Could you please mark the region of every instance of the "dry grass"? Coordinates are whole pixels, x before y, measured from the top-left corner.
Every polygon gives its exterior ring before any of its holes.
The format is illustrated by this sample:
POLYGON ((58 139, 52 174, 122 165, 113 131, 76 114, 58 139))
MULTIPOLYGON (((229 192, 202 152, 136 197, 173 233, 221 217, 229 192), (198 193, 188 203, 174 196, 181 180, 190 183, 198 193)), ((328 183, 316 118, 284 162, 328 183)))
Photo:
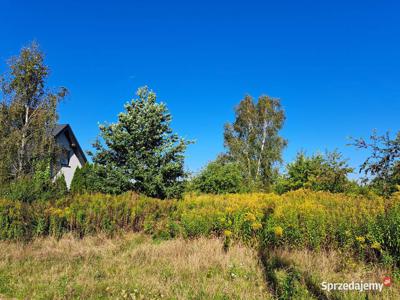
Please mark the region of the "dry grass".
MULTIPOLYGON (((217 239, 210 239, 155 241, 145 235, 129 233, 111 239, 101 235, 78 239, 68 235, 59 240, 51 238, 37 239, 28 244, 9 242, 0 242, 0 299, 14 298, 19 299, 271 299, 275 288, 271 282, 266 282, 256 252, 239 244, 233 245, 226 254, 222 249, 222 242, 217 239), (266 289, 267 284, 271 290, 266 289)), ((300 279, 292 282, 293 286, 280 286, 280 299, 314 299, 318 298, 314 290, 307 284, 307 280, 312 280, 318 287, 322 281, 331 282, 349 282, 353 281, 374 282, 381 282, 384 275, 393 275, 381 266, 364 263, 337 251, 319 252, 304 250, 279 250, 270 253, 270 258, 274 257, 286 262, 289 268, 278 269, 274 271, 279 281, 284 282, 293 267, 300 272, 300 279)), ((385 288, 383 293, 368 294, 368 299, 400 299, 400 290, 395 282, 391 288, 385 288)), ((325 294, 330 299, 366 299, 366 294, 357 292, 333 292, 325 294)))
POLYGON ((265 288, 262 270, 259 265, 256 253, 250 249, 240 245, 232 246, 228 253, 223 253, 221 240, 202 238, 190 241, 180 239, 160 242, 155 242, 145 236, 136 234, 128 234, 111 239, 102 236, 89 237, 79 240, 71 236, 67 236, 58 241, 52 238, 39 239, 25 245, 18 243, 0 242, 0 299, 10 297, 36 299, 104 299, 108 298, 117 299, 268 299, 269 295, 265 288))
POLYGON ((317 252, 306 250, 279 250, 273 255, 288 261, 298 269, 303 274, 303 278, 306 277, 311 278, 319 286, 323 281, 328 282, 375 282, 382 283, 385 276, 390 276, 394 282, 391 287, 383 287, 383 293, 369 293, 367 298, 366 292, 344 292, 328 293, 327 296, 331 295, 333 299, 400 299, 400 289, 393 275, 393 270, 389 270, 377 265, 365 263, 356 259, 350 255, 336 251, 317 252))

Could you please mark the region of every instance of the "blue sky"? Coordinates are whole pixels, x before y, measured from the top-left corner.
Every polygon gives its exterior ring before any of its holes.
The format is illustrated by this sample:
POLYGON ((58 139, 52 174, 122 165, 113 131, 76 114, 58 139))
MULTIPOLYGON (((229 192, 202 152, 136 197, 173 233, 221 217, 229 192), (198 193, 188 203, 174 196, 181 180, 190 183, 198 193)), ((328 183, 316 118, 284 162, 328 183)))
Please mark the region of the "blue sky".
POLYGON ((98 133, 98 122, 115 121, 124 103, 132 99, 137 88, 144 85, 149 85, 168 106, 173 116, 173 127, 180 135, 197 141, 187 150, 187 168, 195 172, 223 150, 223 124, 234 119, 234 106, 248 93, 256 97, 262 94, 280 98, 288 116, 282 135, 290 141, 283 157, 289 163, 301 148, 309 153, 337 148, 350 158, 350 165, 357 167, 366 155, 347 146, 349 136, 368 136, 372 130, 395 132, 399 130, 400 98, 400 2, 394 1, 143 1, 36 1, 2 0, 0 6, 1 33, 0 48, 0 71, 4 72, 6 59, 18 53, 19 49, 34 39, 38 41, 46 54, 46 60, 52 71, 49 86, 66 86, 71 93, 60 108, 60 122, 71 124, 84 149, 88 149, 98 133))

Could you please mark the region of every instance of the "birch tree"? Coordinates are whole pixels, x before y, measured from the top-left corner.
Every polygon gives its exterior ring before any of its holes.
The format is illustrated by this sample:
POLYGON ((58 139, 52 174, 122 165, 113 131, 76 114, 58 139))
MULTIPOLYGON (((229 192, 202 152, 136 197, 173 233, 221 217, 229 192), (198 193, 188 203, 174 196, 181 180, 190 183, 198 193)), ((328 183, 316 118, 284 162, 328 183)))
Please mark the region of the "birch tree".
POLYGON ((285 118, 285 114, 281 106, 280 100, 266 96, 260 96, 256 104, 251 96, 246 96, 235 109, 236 117, 234 122, 225 125, 224 140, 230 156, 241 165, 241 169, 246 180, 249 186, 256 189, 269 190, 277 171, 277 166, 282 160, 282 152, 287 143, 287 141, 278 135, 283 126, 285 118))
POLYGON ((44 56, 35 42, 27 47, 22 49, 19 55, 10 59, 8 72, 0 78, 1 82, 0 115, 0 184, 34 174, 36 164, 45 160, 50 160, 54 154, 55 148, 52 132, 57 120, 57 105, 66 94, 66 88, 61 88, 54 92, 49 90, 45 86, 50 69, 44 64, 44 56))

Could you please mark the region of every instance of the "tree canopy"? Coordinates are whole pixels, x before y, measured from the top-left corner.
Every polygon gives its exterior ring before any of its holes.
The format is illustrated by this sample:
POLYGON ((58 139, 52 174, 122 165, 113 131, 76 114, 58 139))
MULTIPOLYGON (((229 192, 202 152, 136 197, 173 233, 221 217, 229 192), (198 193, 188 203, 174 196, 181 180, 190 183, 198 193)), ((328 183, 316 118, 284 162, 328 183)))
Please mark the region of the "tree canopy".
POLYGON ((93 162, 97 165, 99 174, 106 179, 106 183, 110 186, 109 192, 117 193, 129 190, 134 190, 152 197, 165 198, 180 197, 183 192, 185 175, 184 166, 184 152, 189 142, 186 141, 173 132, 170 125, 172 118, 165 104, 156 102, 156 94, 146 87, 138 88, 137 94, 138 98, 133 100, 125 105, 125 111, 120 113, 118 117, 118 122, 111 124, 104 124, 100 126, 100 138, 94 145, 96 151, 93 155, 93 162))
POLYGON ((27 176, 32 176, 37 165, 44 161, 50 162, 54 158, 55 146, 52 131, 57 121, 57 105, 63 99, 67 92, 65 88, 60 88, 54 92, 46 88, 46 81, 49 74, 49 69, 44 62, 44 56, 36 42, 27 47, 23 48, 18 56, 12 58, 9 62, 9 71, 1 77, 0 124, 0 184, 27 176))
POLYGON ((379 135, 374 131, 369 139, 360 138, 353 140, 353 145, 358 148, 370 151, 370 155, 362 164, 359 171, 365 175, 364 180, 365 182, 369 182, 374 189, 380 194, 387 196, 398 190, 398 186, 400 186, 400 131, 393 139, 388 132, 383 135, 379 135))
POLYGON ((270 190, 272 184, 278 173, 277 164, 282 162, 282 152, 288 142, 278 134, 282 128, 285 118, 285 114, 283 110, 279 99, 272 98, 268 96, 260 96, 256 103, 251 96, 246 96, 239 104, 235 110, 236 117, 234 123, 225 125, 224 140, 228 153, 240 166, 247 185, 253 189, 270 190))
POLYGON ((192 180, 190 188, 196 191, 204 193, 215 194, 238 193, 246 191, 243 179, 239 164, 230 160, 224 155, 220 155, 216 160, 209 163, 201 171, 196 177, 192 180))
POLYGON ((304 188, 319 191, 329 191, 334 193, 341 192, 345 192, 350 186, 350 182, 347 176, 349 173, 354 172, 352 168, 348 166, 347 162, 337 150, 332 152, 326 152, 325 155, 319 154, 308 156, 303 152, 298 153, 295 160, 286 166, 286 172, 279 181, 276 187, 279 193, 304 188))

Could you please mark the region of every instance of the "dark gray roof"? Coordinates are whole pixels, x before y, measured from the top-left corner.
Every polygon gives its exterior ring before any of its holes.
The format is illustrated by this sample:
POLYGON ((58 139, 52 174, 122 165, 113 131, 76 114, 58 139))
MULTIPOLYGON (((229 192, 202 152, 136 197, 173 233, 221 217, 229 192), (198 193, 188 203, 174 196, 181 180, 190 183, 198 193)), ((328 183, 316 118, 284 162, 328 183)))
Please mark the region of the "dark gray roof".
POLYGON ((69 126, 68 124, 57 124, 55 128, 53 130, 52 135, 55 137, 60 134, 63 130, 69 126))
POLYGON ((62 133, 65 132, 66 135, 68 139, 71 144, 71 147, 73 144, 74 151, 78 157, 82 162, 82 163, 86 163, 87 161, 85 154, 80 146, 80 145, 73 132, 69 124, 57 124, 52 133, 55 139, 56 137, 62 133))

